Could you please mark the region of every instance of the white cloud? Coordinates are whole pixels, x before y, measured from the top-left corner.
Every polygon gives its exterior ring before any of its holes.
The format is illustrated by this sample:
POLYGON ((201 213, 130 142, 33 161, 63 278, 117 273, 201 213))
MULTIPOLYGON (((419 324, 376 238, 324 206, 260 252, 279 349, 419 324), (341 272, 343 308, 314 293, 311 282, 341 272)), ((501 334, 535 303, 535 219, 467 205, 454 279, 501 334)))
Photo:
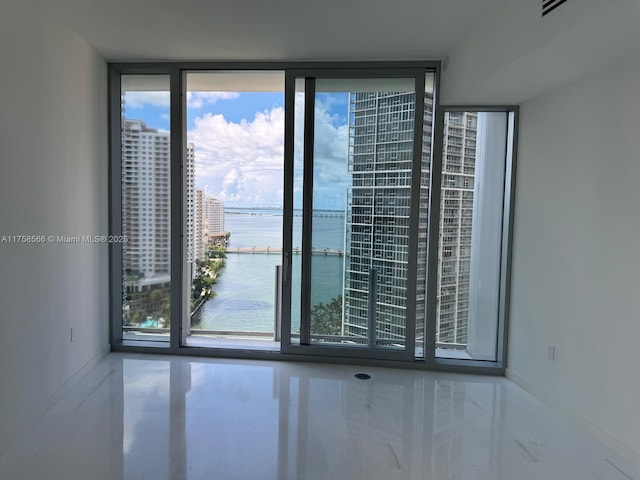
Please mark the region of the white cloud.
POLYGON ((199 187, 207 186, 210 193, 233 205, 253 205, 276 206, 282 204, 282 171, 284 151, 283 139, 284 131, 284 112, 282 108, 275 108, 270 111, 256 113, 254 120, 235 123, 227 121, 222 114, 214 115, 209 113, 195 120, 195 128, 188 133, 189 141, 195 143, 196 153, 196 182, 199 187))
MULTIPOLYGON (((223 200, 229 206, 283 206, 284 126, 284 111, 282 107, 275 107, 268 111, 258 112, 252 120, 235 123, 227 121, 223 115, 208 113, 196 119, 194 128, 188 132, 188 140, 196 145, 196 185, 223 200)), ((334 126, 332 118, 325 110, 316 109, 316 164, 314 186, 316 208, 342 208, 344 204, 344 187, 348 179, 346 175, 346 162, 348 130, 346 125, 334 126)), ((296 135, 296 159, 295 163, 296 185, 300 185, 302 145, 300 136, 296 135)))
POLYGON ((201 108, 205 105, 210 104, 208 105, 215 104, 219 100, 234 99, 241 95, 237 92, 187 92, 187 107, 196 109, 201 108))
MULTIPOLYGON (((124 94, 125 106, 133 109, 142 108, 146 106, 163 107, 169 108, 170 104, 170 93, 167 91, 126 91, 124 94)), ((199 109, 206 105, 214 104, 219 100, 236 99, 240 94, 236 92, 187 92, 187 104, 189 108, 199 109)))
POLYGON ((124 93, 125 107, 132 108, 143 108, 144 106, 165 107, 169 108, 170 102, 170 93, 167 91, 128 91, 124 93))

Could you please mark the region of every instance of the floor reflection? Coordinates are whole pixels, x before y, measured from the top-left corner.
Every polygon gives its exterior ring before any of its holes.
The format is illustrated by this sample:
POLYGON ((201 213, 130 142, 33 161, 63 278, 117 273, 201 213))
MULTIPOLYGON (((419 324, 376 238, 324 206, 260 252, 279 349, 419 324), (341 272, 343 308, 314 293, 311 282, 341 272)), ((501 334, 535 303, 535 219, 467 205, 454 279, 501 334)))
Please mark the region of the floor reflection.
POLYGON ((514 479, 566 478, 626 480, 629 466, 560 417, 505 379, 387 369, 311 364, 112 354, 80 381, 0 461, 0 478, 26 480, 46 478, 89 480, 111 479, 195 480, 208 479, 385 479, 514 479), (353 375, 361 371, 371 374, 370 380, 358 380, 353 375))

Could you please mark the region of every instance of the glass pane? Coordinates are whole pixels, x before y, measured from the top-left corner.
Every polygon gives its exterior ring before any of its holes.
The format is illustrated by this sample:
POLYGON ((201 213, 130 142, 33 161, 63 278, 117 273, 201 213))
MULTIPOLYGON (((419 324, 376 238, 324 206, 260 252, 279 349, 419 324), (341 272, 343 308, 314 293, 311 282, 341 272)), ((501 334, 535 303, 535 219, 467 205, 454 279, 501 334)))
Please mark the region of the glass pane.
POLYGON ((347 170, 348 148, 348 127, 349 91, 332 91, 333 82, 318 79, 316 86, 314 122, 315 134, 313 174, 313 202, 311 248, 311 298, 310 325, 312 342, 340 341, 343 331, 343 298, 345 223, 346 194, 350 179, 347 170))
POLYGON ((381 79, 321 79, 316 82, 313 187, 311 287, 311 341, 317 343, 339 343, 347 345, 404 349, 405 340, 409 227, 415 98, 415 79, 381 79))
POLYGON ((416 319, 415 356, 422 359, 424 355, 426 309, 427 253, 428 227, 428 217, 430 174, 432 159, 433 122, 434 84, 434 74, 427 72, 425 80, 424 109, 423 123, 422 146, 420 193, 418 237, 416 298, 416 319))
POLYGON ((169 338, 171 300, 170 295, 170 145, 169 116, 170 110, 169 79, 168 75, 122 75, 121 145, 122 151, 122 234, 129 240, 122 245, 123 297, 123 339, 168 342, 169 338))
POLYGON ((185 340, 189 346, 279 350, 279 334, 276 330, 276 313, 278 309, 276 270, 282 263, 284 110, 284 74, 280 72, 189 72, 186 76, 187 139, 186 168, 187 261, 185 268, 190 300, 186 329, 191 335, 185 340))
POLYGON ((507 131, 507 112, 445 112, 440 227, 441 234, 438 250, 438 289, 436 343, 436 357, 461 358, 492 361, 496 359, 500 265, 507 131))
POLYGON ((302 248, 302 220, 303 190, 303 165, 304 131, 305 93, 305 80, 298 77, 295 81, 294 138, 294 210, 292 240, 293 253, 292 258, 292 270, 291 315, 291 344, 300 344, 301 289, 302 258, 301 254, 302 248))

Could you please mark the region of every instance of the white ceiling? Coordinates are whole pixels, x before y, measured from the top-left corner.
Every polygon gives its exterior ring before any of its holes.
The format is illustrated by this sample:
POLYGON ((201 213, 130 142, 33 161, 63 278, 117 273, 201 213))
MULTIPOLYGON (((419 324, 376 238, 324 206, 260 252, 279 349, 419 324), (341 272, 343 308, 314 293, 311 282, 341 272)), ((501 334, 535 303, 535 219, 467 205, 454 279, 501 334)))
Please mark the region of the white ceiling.
POLYGON ((76 31, 109 60, 416 60, 441 59, 450 50, 465 39, 478 17, 497 8, 502 0, 180 0, 50 0, 57 4, 59 12, 76 31))

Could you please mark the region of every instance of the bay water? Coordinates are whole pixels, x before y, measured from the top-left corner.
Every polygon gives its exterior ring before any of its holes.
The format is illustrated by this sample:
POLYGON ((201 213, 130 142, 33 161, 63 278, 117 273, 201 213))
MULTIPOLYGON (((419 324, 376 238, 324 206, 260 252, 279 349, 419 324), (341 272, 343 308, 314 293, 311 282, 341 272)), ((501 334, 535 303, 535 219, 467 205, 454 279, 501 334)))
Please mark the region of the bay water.
MULTIPOLYGON (((215 297, 207 301, 192 317, 192 327, 208 330, 227 331, 274 332, 275 286, 275 267, 282 264, 281 252, 261 253, 234 253, 233 248, 278 249, 282 248, 282 213, 276 210, 262 209, 225 209, 225 229, 231 234, 225 267, 219 271, 218 282, 214 285, 215 297)), ((344 256, 317 253, 312 256, 312 304, 327 303, 342 293, 343 286, 344 256)), ((345 218, 343 212, 318 212, 313 218, 313 247, 315 251, 332 250, 344 251, 344 240, 345 218)), ((294 253, 292 261, 292 331, 299 329, 300 302, 301 255, 294 253)), ((302 218, 299 214, 294 216, 293 235, 293 249, 301 248, 301 224, 302 218)))

